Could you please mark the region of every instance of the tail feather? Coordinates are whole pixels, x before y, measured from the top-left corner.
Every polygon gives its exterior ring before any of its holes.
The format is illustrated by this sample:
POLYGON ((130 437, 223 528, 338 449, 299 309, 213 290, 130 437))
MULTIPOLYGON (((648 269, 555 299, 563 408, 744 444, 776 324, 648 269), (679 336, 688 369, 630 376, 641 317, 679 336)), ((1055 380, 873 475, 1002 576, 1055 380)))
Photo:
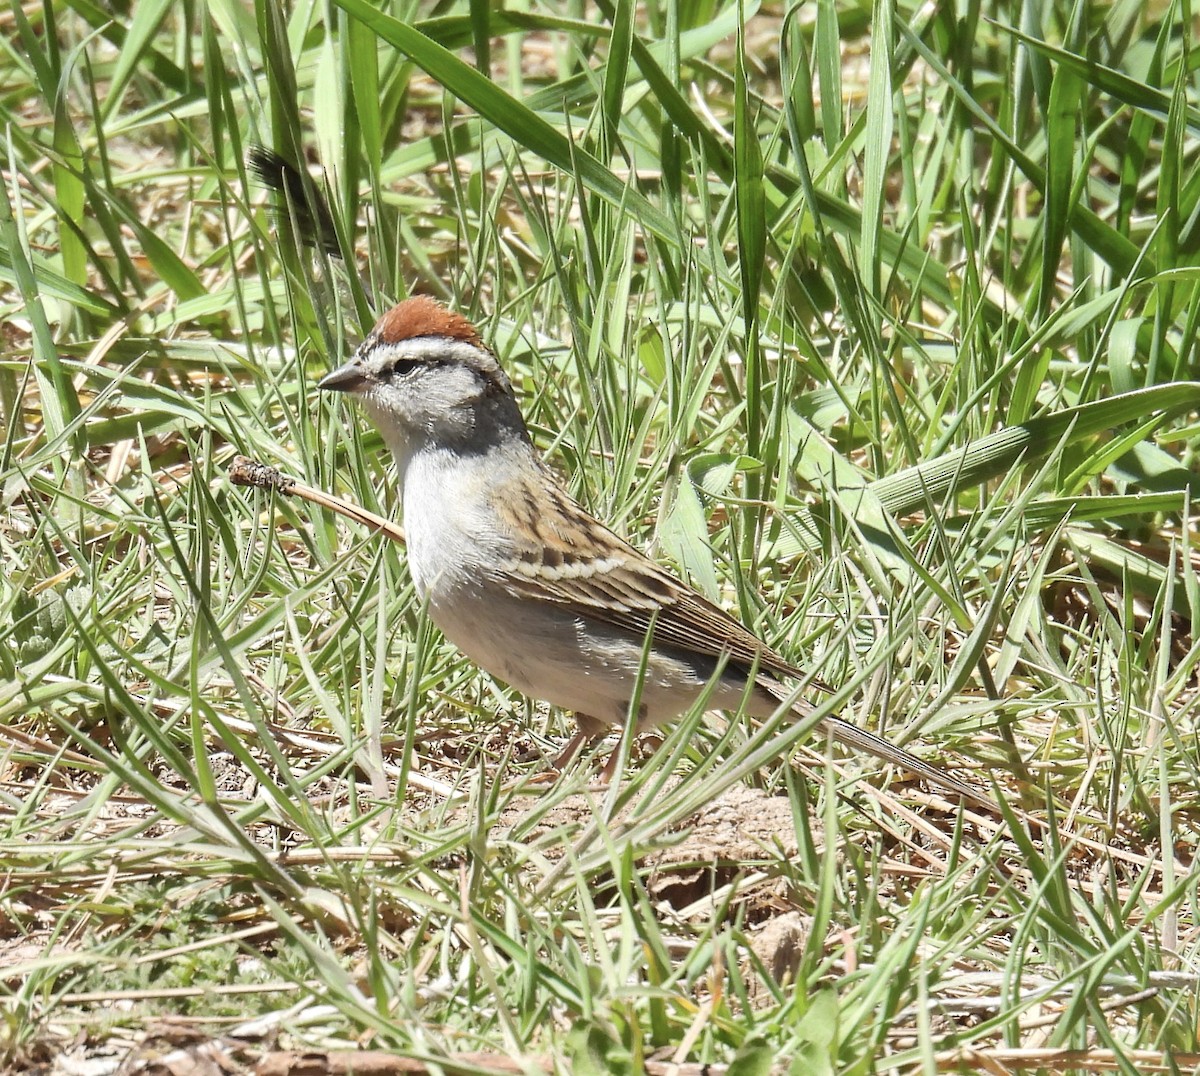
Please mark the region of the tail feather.
MULTIPOLYGON (((939 767, 923 760, 883 738, 836 716, 828 716, 821 720, 821 728, 840 743, 855 750, 870 754, 884 761, 901 767, 938 786, 943 790, 963 799, 994 809, 996 805, 993 800, 982 792, 952 776, 939 767)), ((780 703, 786 703, 791 695, 783 686, 759 682, 761 686, 780 703)), ((791 703, 798 716, 810 715, 813 707, 801 701, 791 703)))
POLYGON ((255 144, 250 147, 247 156, 247 164, 250 170, 264 186, 287 197, 289 209, 298 224, 301 241, 308 246, 321 248, 330 255, 340 256, 340 247, 332 215, 323 195, 314 182, 307 183, 299 170, 282 156, 263 146, 255 144))

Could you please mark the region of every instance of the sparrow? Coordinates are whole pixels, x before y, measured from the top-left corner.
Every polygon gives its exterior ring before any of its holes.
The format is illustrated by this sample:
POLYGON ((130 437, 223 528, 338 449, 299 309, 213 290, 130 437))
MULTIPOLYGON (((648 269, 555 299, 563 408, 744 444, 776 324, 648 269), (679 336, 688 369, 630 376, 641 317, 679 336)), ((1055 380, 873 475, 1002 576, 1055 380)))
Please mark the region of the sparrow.
MULTIPOLYGON (((526 695, 574 712, 579 728, 556 763, 564 766, 583 743, 633 719, 642 730, 676 718, 707 693, 707 706, 767 718, 789 703, 798 718, 812 711, 786 684, 806 675, 726 612, 615 534, 566 493, 533 444, 509 379, 475 327, 464 317, 427 297, 417 295, 384 313, 347 363, 324 376, 318 388, 350 395, 376 424, 394 460, 400 484, 409 569, 418 595, 442 634, 483 669, 526 695)), ((836 716, 826 716, 821 725, 835 740, 911 771, 958 797, 989 805, 983 794, 916 756, 836 716)))

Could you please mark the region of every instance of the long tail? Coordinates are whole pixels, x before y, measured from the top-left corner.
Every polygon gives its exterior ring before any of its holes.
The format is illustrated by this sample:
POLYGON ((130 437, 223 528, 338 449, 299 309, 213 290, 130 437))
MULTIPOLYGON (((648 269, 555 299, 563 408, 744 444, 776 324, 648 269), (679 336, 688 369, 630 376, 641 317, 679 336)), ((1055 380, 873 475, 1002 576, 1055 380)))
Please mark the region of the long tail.
MULTIPOLYGON (((952 776, 940 768, 923 760, 883 738, 834 715, 822 719, 821 727, 838 742, 855 750, 870 754, 884 761, 906 769, 958 797, 995 810, 997 805, 989 796, 952 776)), ((789 693, 782 687, 760 681, 760 685, 781 703, 788 701, 789 693)), ((812 713, 812 706, 802 700, 793 704, 794 711, 802 717, 812 713)))
POLYGON ((940 768, 919 758, 881 737, 860 728, 840 718, 831 716, 822 721, 822 726, 839 742, 851 748, 871 754, 885 761, 902 767, 939 786, 946 791, 980 805, 995 809, 997 805, 990 797, 952 776, 940 768))
POLYGON ((315 181, 308 181, 295 166, 274 151, 257 144, 251 144, 246 159, 249 170, 268 188, 286 197, 288 205, 281 208, 284 220, 292 213, 299 227, 301 241, 311 247, 320 247, 331 255, 340 257, 341 252, 332 215, 324 196, 315 181))

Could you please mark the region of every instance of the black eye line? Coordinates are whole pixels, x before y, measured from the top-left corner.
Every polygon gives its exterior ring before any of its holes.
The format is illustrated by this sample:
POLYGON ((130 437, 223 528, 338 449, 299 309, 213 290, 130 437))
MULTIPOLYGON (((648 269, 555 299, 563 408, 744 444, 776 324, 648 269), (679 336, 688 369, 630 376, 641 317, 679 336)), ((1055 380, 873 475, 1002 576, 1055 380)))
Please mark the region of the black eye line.
POLYGON ((414 371, 421 366, 440 367, 446 365, 447 360, 439 356, 419 357, 409 357, 405 356, 394 360, 391 366, 392 373, 403 376, 414 371))

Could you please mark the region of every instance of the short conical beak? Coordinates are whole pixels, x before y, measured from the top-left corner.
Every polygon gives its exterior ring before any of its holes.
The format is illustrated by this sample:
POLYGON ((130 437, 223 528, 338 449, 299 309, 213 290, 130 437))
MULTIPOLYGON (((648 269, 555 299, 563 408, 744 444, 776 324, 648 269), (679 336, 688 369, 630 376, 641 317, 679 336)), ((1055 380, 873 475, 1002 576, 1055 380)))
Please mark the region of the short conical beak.
POLYGON ((357 391, 367 383, 368 379, 360 367, 355 362, 350 362, 328 373, 318 384, 319 389, 328 391, 351 392, 357 391))

